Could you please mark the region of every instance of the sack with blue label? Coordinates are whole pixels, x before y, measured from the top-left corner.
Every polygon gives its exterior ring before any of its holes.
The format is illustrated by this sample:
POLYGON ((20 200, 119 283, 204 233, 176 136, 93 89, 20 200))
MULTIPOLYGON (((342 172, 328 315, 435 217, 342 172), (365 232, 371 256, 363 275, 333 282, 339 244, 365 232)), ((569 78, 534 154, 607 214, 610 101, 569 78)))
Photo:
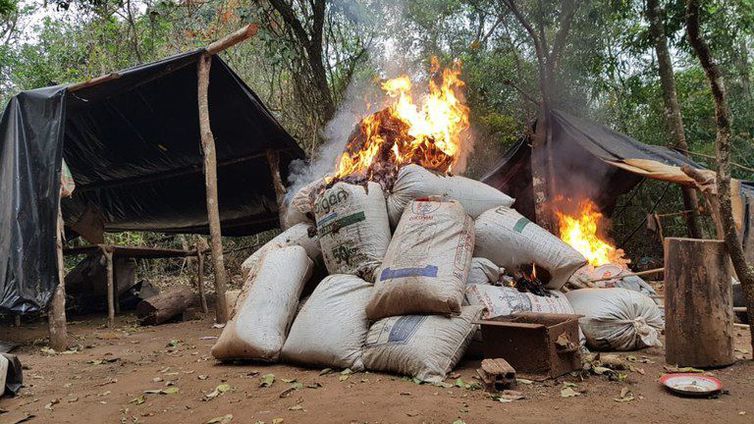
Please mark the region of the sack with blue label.
POLYGON ((376 322, 370 327, 363 353, 363 362, 368 370, 396 373, 409 376, 426 382, 437 383, 442 382, 463 356, 478 326, 473 323, 480 318, 483 311, 483 306, 464 306, 459 316, 448 317, 439 315, 410 315, 385 318, 376 322))
POLYGON ((443 314, 448 315, 460 313, 464 295, 464 290, 470 267, 474 242, 473 222, 458 201, 413 200, 405 210, 381 266, 377 271, 373 296, 367 308, 367 316, 372 320, 390 316, 414 314, 443 314))
POLYGON ((369 282, 374 282, 374 272, 382 261, 391 239, 385 198, 381 186, 371 181, 365 186, 338 182, 319 196, 314 206, 318 236, 326 268, 330 274, 346 274, 355 275, 369 282))

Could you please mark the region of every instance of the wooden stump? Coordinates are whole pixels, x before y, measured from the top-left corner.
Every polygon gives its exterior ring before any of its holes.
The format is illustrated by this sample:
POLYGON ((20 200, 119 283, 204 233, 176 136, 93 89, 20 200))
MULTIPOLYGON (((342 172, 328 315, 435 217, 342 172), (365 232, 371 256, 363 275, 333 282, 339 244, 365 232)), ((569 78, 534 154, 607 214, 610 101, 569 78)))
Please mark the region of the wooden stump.
POLYGON ((734 334, 730 260, 723 241, 680 238, 665 238, 665 271, 666 363, 703 368, 727 366, 735 362, 734 349, 734 334))
POLYGON ((136 313, 142 325, 157 325, 165 322, 183 313, 194 301, 194 294, 189 288, 183 287, 176 287, 141 301, 136 308, 136 313))

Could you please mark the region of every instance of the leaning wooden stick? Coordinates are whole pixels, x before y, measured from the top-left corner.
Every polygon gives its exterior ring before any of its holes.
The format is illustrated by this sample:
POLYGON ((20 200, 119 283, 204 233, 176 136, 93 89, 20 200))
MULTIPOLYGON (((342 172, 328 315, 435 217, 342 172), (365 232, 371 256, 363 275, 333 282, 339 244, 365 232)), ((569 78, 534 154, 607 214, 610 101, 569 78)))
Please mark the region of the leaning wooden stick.
POLYGON ((638 276, 649 275, 659 273, 664 271, 664 267, 633 273, 625 273, 613 276, 612 276, 588 280, 591 282, 596 282, 605 281, 622 278, 628 276, 638 276))

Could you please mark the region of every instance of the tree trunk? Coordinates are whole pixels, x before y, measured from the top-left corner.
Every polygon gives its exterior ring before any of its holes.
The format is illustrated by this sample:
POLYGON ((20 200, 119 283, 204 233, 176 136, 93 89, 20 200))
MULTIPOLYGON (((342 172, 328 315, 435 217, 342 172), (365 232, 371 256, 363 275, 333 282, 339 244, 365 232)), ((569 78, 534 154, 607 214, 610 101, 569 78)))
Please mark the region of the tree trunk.
MULTIPOLYGON (((646 15, 649 22, 649 29, 654 42, 665 110, 664 116, 673 144, 682 150, 683 154, 688 157, 689 147, 685 135, 684 126, 676 91, 673 66, 667 44, 667 38, 664 27, 665 13, 660 7, 658 0, 647 0, 646 7, 646 15)), ((686 217, 688 235, 692 238, 703 238, 698 213, 699 208, 696 189, 684 187, 682 191, 685 210, 692 210, 686 217)))
MULTIPOLYGON (((715 104, 715 112, 717 129, 716 142, 717 171, 716 178, 719 213, 723 231, 723 235, 732 263, 745 294, 748 311, 749 321, 754 323, 754 269, 746 261, 743 248, 739 239, 733 215, 731 196, 730 151, 731 120, 727 100, 725 87, 721 71, 713 59, 709 46, 701 37, 699 19, 699 0, 687 0, 687 8, 686 19, 688 40, 695 52, 704 70, 710 85, 715 104)), ((754 326, 750 326, 752 349, 754 353, 754 326)))
POLYGON ((114 277, 113 256, 112 252, 106 249, 102 249, 106 260, 106 270, 107 292, 108 320, 108 327, 113 329, 115 322, 115 294, 117 290, 114 286, 114 277))
POLYGON ((204 165, 208 219, 210 230, 211 247, 215 279, 216 303, 216 322, 225 323, 227 319, 227 307, 225 303, 226 279, 226 271, 224 265, 218 197, 217 180, 217 164, 214 138, 211 130, 208 103, 208 96, 209 76, 212 56, 203 54, 198 63, 198 97, 200 132, 204 158, 204 165))
POLYGON ((280 226, 281 230, 287 230, 287 224, 284 219, 286 214, 285 198, 286 190, 281 178, 280 169, 279 153, 277 151, 269 150, 266 153, 266 157, 272 178, 273 186, 275 190, 280 226))
POLYGON ((208 313, 208 308, 205 294, 204 289, 204 281, 203 277, 204 271, 204 251, 206 243, 197 242, 195 245, 197 253, 196 285, 199 295, 201 308, 203 313, 208 313))
POLYGON ((191 289, 185 287, 176 287, 141 301, 137 304, 136 313, 141 325, 158 325, 171 319, 184 312, 193 303, 195 296, 191 289))
MULTIPOLYGON (((64 225, 60 209, 58 209, 56 240, 57 263, 59 283, 53 295, 48 316, 50 347, 55 350, 60 351, 66 350, 68 346, 66 317, 65 308, 66 301, 65 296, 65 276, 63 252, 63 239, 64 235, 63 228, 64 225)), ((16 315, 19 319, 20 324, 20 316, 16 315)))
POLYGON ((551 206, 549 202, 552 177, 549 172, 550 168, 548 164, 549 155, 547 153, 548 147, 546 142, 548 137, 549 127, 549 111, 542 105, 532 142, 530 162, 532 177, 532 189, 536 223, 543 228, 557 235, 558 233, 555 228, 551 206))
POLYGON ((702 368, 726 366, 735 362, 732 292, 729 256, 723 241, 675 238, 666 238, 665 243, 665 311, 673 311, 666 315, 666 363, 702 368))

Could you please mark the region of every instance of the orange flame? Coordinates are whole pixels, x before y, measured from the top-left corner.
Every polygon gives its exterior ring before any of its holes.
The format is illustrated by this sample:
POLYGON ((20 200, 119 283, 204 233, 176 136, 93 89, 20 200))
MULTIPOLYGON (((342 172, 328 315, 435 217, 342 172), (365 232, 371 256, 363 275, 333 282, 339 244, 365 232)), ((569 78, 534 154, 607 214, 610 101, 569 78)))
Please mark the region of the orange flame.
POLYGON ((596 205, 590 200, 582 200, 578 206, 578 215, 570 215, 558 210, 555 211, 559 224, 560 238, 584 256, 593 267, 611 263, 625 264, 628 260, 623 258, 623 251, 617 248, 599 235, 600 225, 604 225, 603 214, 598 211, 596 205))
MULTIPOLYGON (((345 152, 339 158, 335 178, 340 178, 354 174, 362 174, 368 177, 376 163, 383 160, 399 165, 416 163, 427 168, 445 172, 450 170, 457 160, 461 145, 461 135, 469 126, 469 110, 462 99, 461 90, 465 84, 460 78, 461 67, 459 62, 455 62, 451 68, 444 69, 438 83, 432 78, 429 82, 429 92, 420 105, 416 104, 411 94, 412 84, 408 76, 402 76, 383 82, 382 88, 391 100, 387 108, 363 118, 358 127, 361 134, 356 143, 351 138, 345 152)), ((440 66, 436 58, 432 58, 431 71, 432 75, 439 73, 440 66)))

